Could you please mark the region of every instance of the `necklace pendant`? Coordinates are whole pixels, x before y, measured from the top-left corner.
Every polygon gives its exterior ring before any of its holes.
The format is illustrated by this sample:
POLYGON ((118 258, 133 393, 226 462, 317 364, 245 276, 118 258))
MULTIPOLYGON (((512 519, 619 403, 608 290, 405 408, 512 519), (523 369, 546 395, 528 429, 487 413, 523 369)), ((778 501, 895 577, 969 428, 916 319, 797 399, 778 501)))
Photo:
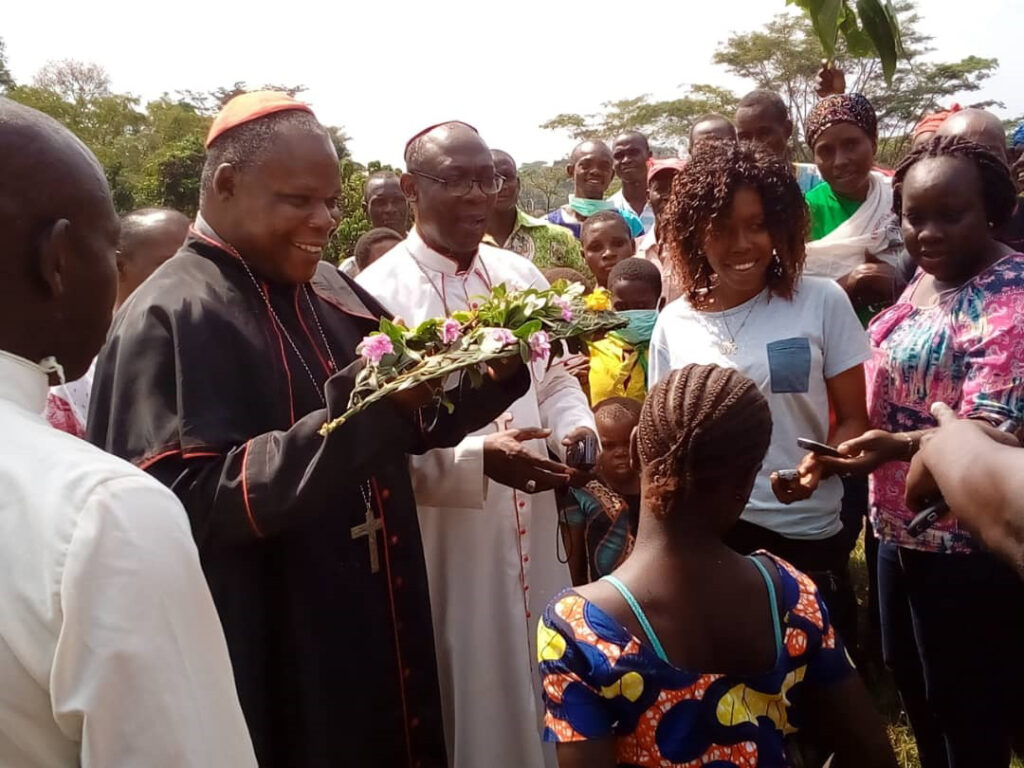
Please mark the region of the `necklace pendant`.
POLYGON ((722 354, 730 356, 735 355, 738 351, 738 345, 733 341, 723 341, 719 343, 719 348, 722 354))

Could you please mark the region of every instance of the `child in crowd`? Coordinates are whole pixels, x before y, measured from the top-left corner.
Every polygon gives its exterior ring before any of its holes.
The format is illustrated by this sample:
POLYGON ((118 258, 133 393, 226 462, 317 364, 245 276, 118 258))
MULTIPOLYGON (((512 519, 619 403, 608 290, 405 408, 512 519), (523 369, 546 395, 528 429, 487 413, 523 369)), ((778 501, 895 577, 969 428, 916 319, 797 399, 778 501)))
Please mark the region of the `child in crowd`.
POLYGON ((835 753, 837 763, 865 768, 896 768, 896 761, 879 717, 830 622, 828 611, 811 579, 781 559, 764 551, 745 557, 728 548, 723 538, 744 510, 769 444, 773 421, 767 402, 754 383, 735 370, 712 365, 689 365, 673 371, 652 389, 631 442, 630 454, 640 473, 640 511, 636 546, 615 572, 581 588, 565 590, 550 602, 538 628, 538 657, 546 710, 544 740, 558 743, 557 757, 560 768, 713 764, 725 768, 794 765, 793 735, 835 753))
POLYGON ((627 398, 614 397, 605 400, 594 407, 595 420, 602 449, 596 468, 597 478, 582 488, 572 488, 566 519, 569 535, 568 549, 570 570, 574 584, 588 583, 614 570, 630 552, 637 529, 639 505, 639 472, 631 465, 629 448, 631 436, 639 421, 641 403, 627 398))
POLYGON ((656 265, 644 259, 632 257, 619 262, 611 271, 608 278, 612 307, 629 319, 629 325, 588 344, 590 361, 589 388, 592 405, 611 397, 627 397, 642 402, 647 390, 648 347, 659 310, 663 304, 661 274, 656 265))
POLYGON ((601 211, 586 219, 581 228, 581 241, 585 260, 596 279, 597 287, 608 288, 608 277, 613 267, 621 261, 635 255, 636 245, 631 235, 629 225, 618 211, 601 211))

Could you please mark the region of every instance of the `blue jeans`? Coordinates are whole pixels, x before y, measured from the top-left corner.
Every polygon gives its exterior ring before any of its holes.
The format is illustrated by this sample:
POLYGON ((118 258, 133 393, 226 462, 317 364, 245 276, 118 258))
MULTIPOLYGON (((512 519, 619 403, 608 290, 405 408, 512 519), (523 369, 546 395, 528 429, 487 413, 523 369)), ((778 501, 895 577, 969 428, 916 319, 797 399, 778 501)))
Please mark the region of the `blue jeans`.
POLYGON ((1024 584, 1010 568, 986 553, 948 554, 915 551, 882 542, 878 553, 878 576, 883 652, 886 664, 892 671, 916 738, 923 768, 1006 768, 1010 763, 1011 745, 1021 717, 1020 702, 1024 687, 1024 584))

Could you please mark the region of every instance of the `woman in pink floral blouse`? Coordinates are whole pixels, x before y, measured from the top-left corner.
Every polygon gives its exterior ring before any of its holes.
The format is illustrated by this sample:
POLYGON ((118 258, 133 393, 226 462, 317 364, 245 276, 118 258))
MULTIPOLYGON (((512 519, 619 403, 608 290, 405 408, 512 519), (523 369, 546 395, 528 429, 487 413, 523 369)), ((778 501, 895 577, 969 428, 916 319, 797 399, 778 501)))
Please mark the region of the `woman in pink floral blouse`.
POLYGON ((909 534, 906 526, 913 516, 904 501, 908 464, 924 432, 936 426, 929 410, 934 401, 946 403, 962 417, 996 425, 1010 419, 1024 426, 1024 257, 991 237, 1014 209, 1016 192, 1007 166, 988 151, 962 138, 937 138, 915 149, 899 166, 894 180, 894 209, 900 217, 907 249, 920 268, 898 303, 878 315, 869 328, 874 358, 866 365, 871 431, 839 447, 848 459, 820 460, 828 469, 846 474, 871 474, 872 522, 881 541, 878 569, 884 655, 895 676, 917 740, 923 768, 1008 766, 1019 691, 1024 691, 1024 585, 1012 571, 983 550, 953 519, 942 520, 917 538, 909 534))

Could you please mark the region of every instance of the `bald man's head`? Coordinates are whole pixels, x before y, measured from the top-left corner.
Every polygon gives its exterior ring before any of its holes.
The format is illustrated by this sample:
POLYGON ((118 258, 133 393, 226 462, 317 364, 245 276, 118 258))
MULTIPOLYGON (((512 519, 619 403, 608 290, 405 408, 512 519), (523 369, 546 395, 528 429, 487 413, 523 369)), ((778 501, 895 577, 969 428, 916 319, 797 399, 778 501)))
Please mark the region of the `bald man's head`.
POLYGON ((430 247, 461 261, 473 258, 484 235, 488 216, 493 210, 496 196, 501 180, 497 177, 490 149, 474 128, 462 122, 450 122, 427 129, 412 140, 407 149, 408 172, 401 178, 402 190, 414 207, 417 230, 430 247))
POLYGON ((960 136, 983 146, 988 149, 1004 162, 1007 162, 1005 130, 999 118, 986 110, 974 108, 968 108, 951 114, 938 128, 935 135, 944 136, 960 136))
POLYGON ((492 158, 494 162, 495 172, 503 178, 503 185, 496 198, 495 211, 507 213, 516 209, 520 188, 520 184, 516 162, 510 154, 502 150, 492 150, 492 158))
POLYGON ((116 306, 120 306, 137 287, 162 264, 177 252, 187 237, 190 221, 184 214, 170 209, 151 208, 138 210, 123 216, 121 222, 121 233, 117 257, 118 276, 119 280, 116 306))
POLYGON ((567 174, 573 179, 574 193, 577 197, 589 199, 603 199, 606 192, 612 181, 614 172, 612 150, 601 140, 588 140, 577 145, 570 156, 570 161, 567 167, 567 174))
POLYGON ((36 361, 48 356, 56 357, 69 380, 83 375, 103 343, 110 322, 116 290, 115 255, 119 226, 103 171, 93 154, 68 129, 41 113, 0 97, 0 229, 4 234, 0 249, 0 348, 36 361))

